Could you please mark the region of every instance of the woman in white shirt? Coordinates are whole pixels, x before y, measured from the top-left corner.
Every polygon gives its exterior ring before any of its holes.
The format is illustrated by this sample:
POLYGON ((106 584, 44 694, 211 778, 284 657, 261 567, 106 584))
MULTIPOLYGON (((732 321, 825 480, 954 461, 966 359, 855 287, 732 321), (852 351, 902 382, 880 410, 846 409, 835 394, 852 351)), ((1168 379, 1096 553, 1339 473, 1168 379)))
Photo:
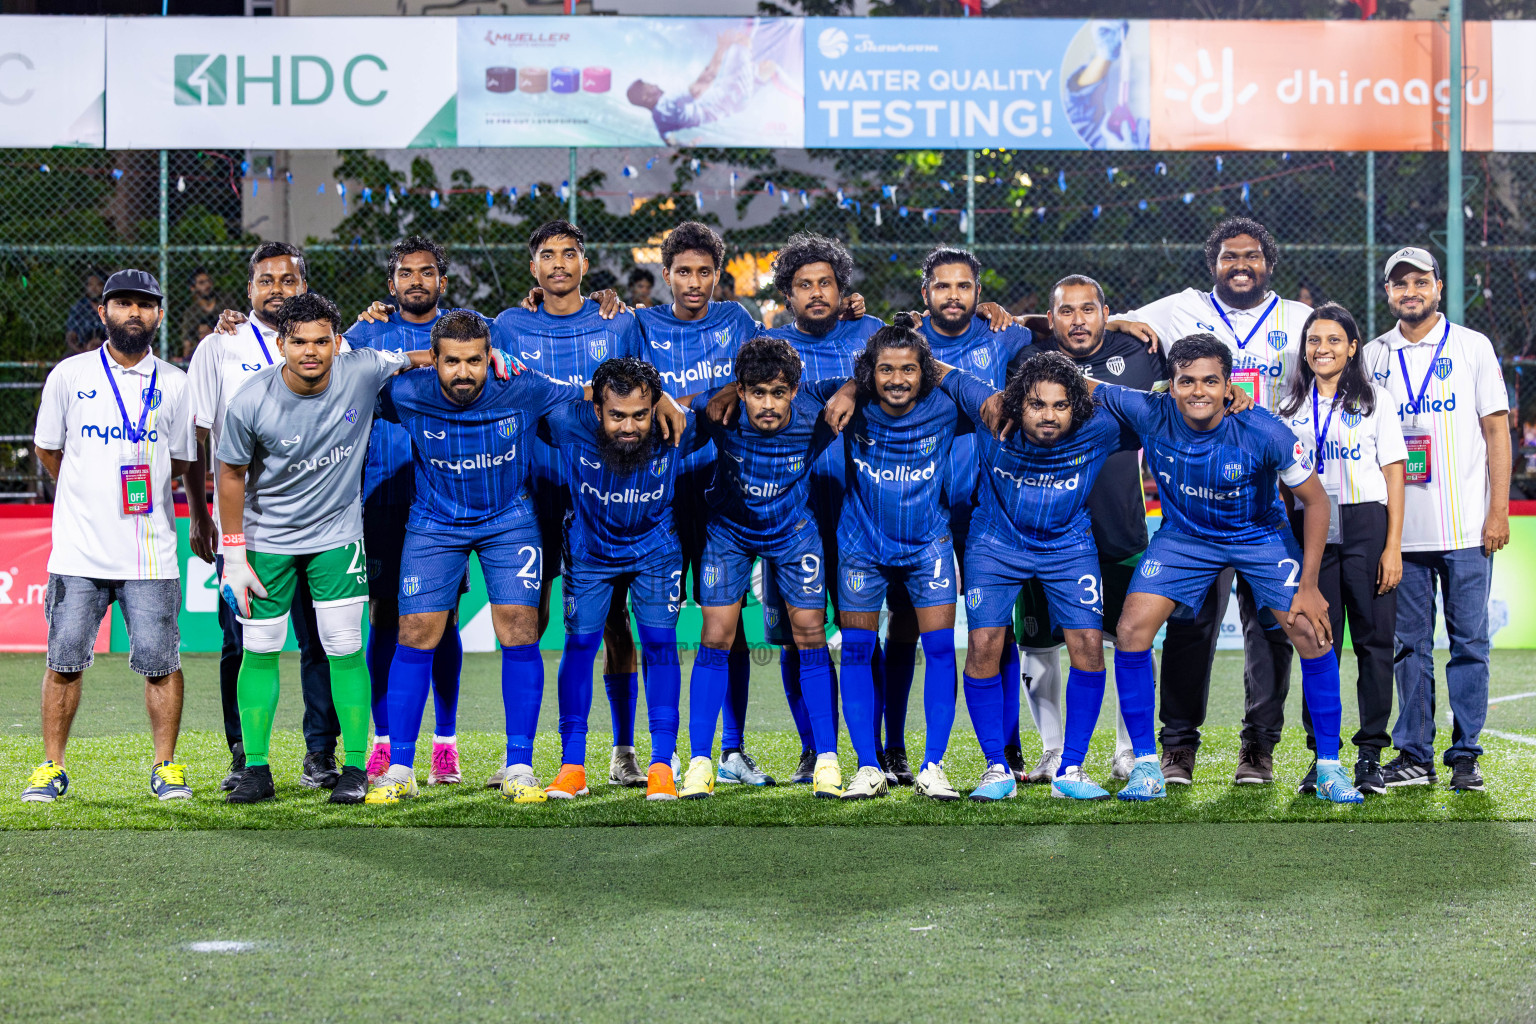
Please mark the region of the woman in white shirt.
MULTIPOLYGON (((1293 370, 1278 412, 1308 452, 1334 507, 1318 585, 1328 602, 1336 653, 1341 657, 1346 618, 1358 665, 1357 691, 1360 727, 1352 739, 1358 750, 1354 782, 1361 793, 1385 793, 1379 752, 1391 743, 1387 728, 1392 705, 1396 588, 1402 577, 1401 543, 1403 520, 1406 449, 1393 398, 1372 382, 1360 356, 1363 347, 1354 317, 1339 303, 1319 305, 1303 323, 1303 354, 1293 370)), ((1315 766, 1300 785, 1303 793, 1315 788, 1315 766)), ((1313 746, 1312 723, 1303 711, 1309 746, 1313 746)), ((1300 512, 1293 515, 1293 529, 1301 536, 1300 512)))

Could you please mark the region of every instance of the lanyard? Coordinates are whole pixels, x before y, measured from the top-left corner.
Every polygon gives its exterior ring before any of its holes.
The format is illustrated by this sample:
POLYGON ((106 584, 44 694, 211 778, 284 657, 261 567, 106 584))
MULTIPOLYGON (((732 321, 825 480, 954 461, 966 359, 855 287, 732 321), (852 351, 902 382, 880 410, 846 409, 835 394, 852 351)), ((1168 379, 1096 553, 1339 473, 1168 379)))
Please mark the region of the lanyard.
POLYGON ((268 366, 273 365, 273 360, 265 343, 261 332, 253 320, 249 326, 259 345, 268 366))
POLYGON ((1403 375, 1405 389, 1408 389, 1408 397, 1414 400, 1412 415, 1416 418, 1422 411, 1422 406, 1430 379, 1434 375, 1439 358, 1448 339, 1450 323, 1446 317, 1444 330, 1416 396, 1413 392, 1402 349, 1398 349, 1399 360, 1403 375))
POLYGON ((143 403, 138 423, 136 428, 131 424, 119 389, 107 360, 104 344, 99 350, 104 370, 115 397, 121 413, 125 435, 131 443, 138 443, 145 434, 147 419, 152 406, 158 371, 158 366, 152 372, 148 390, 143 397, 143 403))
POLYGON ((1314 411, 1313 424, 1317 467, 1320 474, 1326 458, 1324 446, 1329 427, 1337 404, 1337 393, 1332 398, 1327 419, 1323 421, 1319 428, 1319 392, 1314 382, 1312 397, 1314 411))
POLYGON ((1246 337, 1239 337, 1238 333, 1216 299, 1214 293, 1210 293, 1209 297, 1214 309, 1232 333, 1240 351, 1244 350, 1247 344, 1260 329, 1267 320, 1279 301, 1279 296, 1275 297, 1258 318, 1255 324, 1246 337))

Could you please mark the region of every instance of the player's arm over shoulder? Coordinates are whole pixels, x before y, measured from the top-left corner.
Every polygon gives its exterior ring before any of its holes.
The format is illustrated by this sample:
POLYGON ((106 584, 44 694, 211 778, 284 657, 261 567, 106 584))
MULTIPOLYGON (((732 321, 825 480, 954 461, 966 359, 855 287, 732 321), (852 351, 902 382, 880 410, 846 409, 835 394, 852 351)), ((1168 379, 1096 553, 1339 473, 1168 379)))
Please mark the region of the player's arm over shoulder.
POLYGON ((1287 486, 1293 488, 1298 487, 1314 474, 1314 467, 1307 449, 1284 422, 1266 409, 1255 407, 1234 415, 1259 433, 1265 463, 1273 467, 1287 486))
POLYGON ((940 390, 952 399, 962 412, 974 423, 980 419, 982 406, 997 392, 991 385, 967 371, 956 368, 949 368, 940 382, 940 390))

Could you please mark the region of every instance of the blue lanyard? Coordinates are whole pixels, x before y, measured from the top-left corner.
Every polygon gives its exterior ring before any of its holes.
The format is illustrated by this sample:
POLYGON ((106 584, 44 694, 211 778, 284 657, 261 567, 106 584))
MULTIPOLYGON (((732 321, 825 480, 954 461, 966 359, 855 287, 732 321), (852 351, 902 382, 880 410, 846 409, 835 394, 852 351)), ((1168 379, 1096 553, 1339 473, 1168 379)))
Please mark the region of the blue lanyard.
POLYGON ((1279 296, 1275 297, 1260 316, 1246 337, 1240 337, 1215 297, 1214 292, 1208 296, 1215 310, 1228 328, 1232 333, 1240 351, 1244 350, 1246 346, 1267 320, 1279 301, 1279 296))
POLYGON ((1314 411, 1313 426, 1314 430, 1317 467, 1320 474, 1326 458, 1324 445, 1333 414, 1337 403, 1337 393, 1332 398, 1327 419, 1319 426, 1319 392, 1314 382, 1312 397, 1314 411))
POLYGON ((1416 417, 1421 413, 1424 399, 1430 379, 1434 375, 1438 360, 1448 339, 1450 324, 1449 319, 1445 317, 1445 325, 1442 336, 1432 357, 1416 398, 1411 388, 1411 383, 1403 354, 1403 348, 1398 349, 1399 362, 1402 370, 1405 388, 1408 392, 1408 397, 1414 399, 1412 415, 1416 417))
POLYGON ((107 360, 106 348, 104 344, 99 350, 103 368, 112 389, 121 413, 125 435, 131 443, 138 443, 145 434, 145 428, 154 397, 158 371, 158 366, 152 372, 148 391, 143 397, 143 403, 137 427, 131 424, 119 389, 107 360))
POLYGON ((259 345, 268 366, 273 365, 273 360, 265 343, 261 332, 253 320, 249 325, 259 345))

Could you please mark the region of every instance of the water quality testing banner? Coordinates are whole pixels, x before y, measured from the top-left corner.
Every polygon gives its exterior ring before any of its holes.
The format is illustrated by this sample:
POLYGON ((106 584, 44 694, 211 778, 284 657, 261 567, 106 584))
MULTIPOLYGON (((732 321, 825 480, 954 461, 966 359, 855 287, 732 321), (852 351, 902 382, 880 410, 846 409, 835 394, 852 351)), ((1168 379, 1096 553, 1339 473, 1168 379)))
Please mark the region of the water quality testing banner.
POLYGON ((458 141, 465 146, 737 146, 798 148, 804 146, 804 23, 797 19, 535 17, 467 17, 458 19, 458 141))
POLYGON ((106 18, 37 16, 7 16, 0 19, 0 146, 38 148, 62 146, 99 148, 104 146, 106 18))
POLYGON ((1146 149, 1149 142, 1149 23, 1145 21, 1038 19, 806 18, 806 146, 834 148, 1146 149))

